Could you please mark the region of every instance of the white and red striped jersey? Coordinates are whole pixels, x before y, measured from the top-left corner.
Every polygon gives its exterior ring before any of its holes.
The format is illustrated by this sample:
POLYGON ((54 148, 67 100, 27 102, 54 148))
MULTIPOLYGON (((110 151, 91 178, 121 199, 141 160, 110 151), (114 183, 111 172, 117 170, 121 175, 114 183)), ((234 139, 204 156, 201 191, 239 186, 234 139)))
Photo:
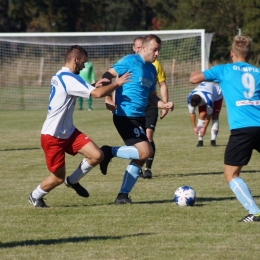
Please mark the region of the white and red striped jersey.
POLYGON ((78 96, 86 98, 89 98, 90 93, 96 88, 84 81, 80 76, 73 73, 70 69, 66 67, 61 67, 63 68, 53 76, 51 80, 51 87, 49 101, 48 113, 45 121, 41 130, 41 134, 47 134, 61 139, 65 139, 69 138, 75 129, 73 122, 73 115, 76 99, 78 96))

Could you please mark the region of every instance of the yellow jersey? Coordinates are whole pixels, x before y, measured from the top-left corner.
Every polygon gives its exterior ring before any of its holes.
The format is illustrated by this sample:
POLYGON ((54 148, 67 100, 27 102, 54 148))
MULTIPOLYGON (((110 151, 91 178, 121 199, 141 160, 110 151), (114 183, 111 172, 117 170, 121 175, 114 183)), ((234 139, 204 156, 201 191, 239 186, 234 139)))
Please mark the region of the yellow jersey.
POLYGON ((156 68, 157 76, 156 81, 158 82, 162 82, 166 81, 166 76, 161 64, 160 63, 158 60, 154 60, 156 61, 152 63, 155 67, 156 68))

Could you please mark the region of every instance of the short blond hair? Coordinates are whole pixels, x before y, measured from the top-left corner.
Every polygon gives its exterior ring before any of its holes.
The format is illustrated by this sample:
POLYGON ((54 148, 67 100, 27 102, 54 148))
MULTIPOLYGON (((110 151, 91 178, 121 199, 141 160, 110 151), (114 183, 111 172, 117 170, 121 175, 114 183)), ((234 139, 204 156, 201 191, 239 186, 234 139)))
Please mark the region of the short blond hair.
POLYGON ((233 40, 232 46, 232 50, 236 56, 240 56, 246 59, 246 60, 249 59, 249 58, 251 54, 252 43, 252 39, 250 37, 246 36, 235 36, 233 40))

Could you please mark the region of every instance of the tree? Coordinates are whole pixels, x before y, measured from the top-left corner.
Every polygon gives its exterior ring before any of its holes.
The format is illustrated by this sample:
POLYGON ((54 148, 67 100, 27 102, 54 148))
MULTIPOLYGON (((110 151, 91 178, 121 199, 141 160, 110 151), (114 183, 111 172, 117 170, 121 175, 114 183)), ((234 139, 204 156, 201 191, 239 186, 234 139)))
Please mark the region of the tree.
POLYGON ((258 67, 260 64, 260 30, 259 26, 260 22, 260 1, 248 1, 243 4, 245 4, 244 13, 244 21, 245 19, 243 26, 241 27, 242 33, 242 34, 249 35, 253 40, 253 54, 252 58, 254 65, 255 63, 258 67))
MULTIPOLYGON (((28 27, 28 26, 33 19, 33 18, 38 16, 37 6, 38 2, 37 4, 34 0, 11 0, 13 1, 9 1, 10 5, 9 13, 9 17, 10 31, 15 32, 26 32, 28 27)), ((38 1, 41 2, 41 0, 38 1)))
POLYGON ((0 0, 0 31, 23 32, 29 31, 48 32, 72 32, 117 31, 126 31, 176 29, 204 29, 210 33, 214 33, 212 41, 210 59, 211 62, 225 62, 229 60, 229 53, 233 37, 238 34, 238 28, 241 28, 243 34, 251 36, 253 40, 254 55, 252 60, 256 64, 260 63, 260 21, 260 0, 252 0, 248 1, 240 0, 221 0, 217 1, 199 0, 187 0, 183 1, 175 0, 127 0, 123 1, 119 0, 51 0, 0 0))
POLYGON ((8 4, 8 0, 0 0, 0 32, 7 32, 9 31, 8 14, 8 9, 9 5, 8 4))

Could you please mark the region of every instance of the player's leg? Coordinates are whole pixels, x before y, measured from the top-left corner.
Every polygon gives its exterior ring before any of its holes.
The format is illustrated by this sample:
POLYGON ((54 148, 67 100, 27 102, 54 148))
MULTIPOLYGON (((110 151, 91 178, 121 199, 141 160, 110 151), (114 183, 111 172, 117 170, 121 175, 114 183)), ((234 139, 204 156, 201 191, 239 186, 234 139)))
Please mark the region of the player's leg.
POLYGON ((211 146, 216 146, 216 140, 219 130, 219 114, 221 110, 222 104, 222 100, 224 99, 217 100, 219 101, 214 102, 214 107, 212 116, 212 120, 211 137, 211 146))
MULTIPOLYGON (((206 106, 200 106, 198 107, 199 113, 197 127, 199 133, 199 130, 203 127, 205 123, 206 113, 206 106)), ((200 133, 198 136, 198 142, 197 147, 202 147, 203 145, 203 136, 200 136, 200 133)))
POLYGON ((54 172, 52 173, 40 183, 30 195, 29 197, 29 201, 33 206, 38 207, 47 207, 43 199, 49 192, 57 186, 63 183, 63 182, 65 178, 65 166, 62 166, 54 172))
POLYGON ((77 193, 79 195, 83 197, 88 197, 89 195, 86 189, 79 184, 79 180, 84 176, 103 160, 103 153, 95 143, 87 136, 76 129, 75 130, 72 139, 73 141, 66 148, 66 152, 72 155, 79 153, 85 156, 79 165, 70 176, 67 177, 65 181, 65 185, 74 189, 77 193))
POLYGON ((83 98, 82 97, 78 97, 77 100, 78 100, 79 110, 82 110, 83 108, 83 98))
POLYGON ((75 184, 76 183, 84 176, 90 171, 98 164, 102 161, 103 157, 103 153, 95 143, 91 141, 90 141, 85 145, 79 150, 78 149, 78 153, 82 154, 84 157, 80 164, 79 165, 71 175, 67 178, 71 184, 75 184))
POLYGON ((47 195, 50 191, 63 182, 65 178, 65 152, 64 148, 67 140, 61 140, 48 135, 41 135, 41 145, 45 154, 45 158, 47 166, 50 172, 50 176, 44 179, 29 196, 29 201, 33 206, 38 207, 46 207, 43 197, 47 195))
MULTIPOLYGON (((139 153, 136 147, 130 143, 125 142, 127 146, 117 146, 113 147, 106 145, 102 146, 101 149, 103 151, 104 157, 103 161, 100 164, 100 169, 102 173, 102 174, 106 175, 109 162, 110 162, 113 157, 117 157, 125 159, 140 159, 139 154, 139 153)), ((136 137, 136 136, 140 136, 139 141, 140 141, 144 140, 142 136, 145 136, 145 140, 147 140, 145 133, 145 129, 144 131, 141 126, 134 120, 132 120, 126 117, 118 116, 113 116, 113 121, 116 128, 123 140, 134 139, 135 141, 136 137)))
POLYGON ((118 195, 115 201, 116 204, 122 204, 131 203, 131 201, 128 196, 128 195, 134 186, 139 176, 140 169, 148 158, 152 155, 153 151, 151 146, 147 138, 145 131, 145 117, 137 118, 131 118, 113 115, 114 124, 118 132, 124 141, 127 146, 117 147, 112 147, 106 146, 100 147, 104 153, 104 159, 100 165, 101 172, 106 175, 107 166, 110 159, 114 156, 118 157, 132 160, 125 170, 123 181, 118 195))
POLYGON ((228 183, 230 188, 233 192, 235 195, 237 199, 248 212, 249 214, 244 218, 240 221, 247 222, 256 221, 260 221, 260 210, 253 198, 250 190, 248 186, 244 181, 243 179, 239 177, 239 174, 242 167, 235 166, 229 165, 225 165, 224 170, 224 174, 225 178, 228 183))
MULTIPOLYGON (((260 209, 256 204, 251 194, 251 192, 248 186, 240 176, 240 172, 243 165, 247 165, 251 157, 254 144, 258 139, 260 139, 257 135, 257 131, 250 129, 242 130, 244 129, 237 129, 231 131, 231 135, 228 143, 226 148, 225 155, 224 176, 226 181, 238 200, 249 213, 249 215, 242 219, 243 222, 260 221, 260 209)), ((260 131, 258 131, 258 136, 260 133, 260 131)))
POLYGON ((153 151, 151 146, 149 142, 147 141, 143 141, 135 144, 135 146, 138 150, 140 157, 139 159, 133 159, 127 167, 125 171, 121 187, 118 195, 116 199, 115 200, 115 204, 127 204, 132 203, 128 196, 135 184, 139 177, 139 173, 141 168, 147 159, 148 158, 152 155, 153 151))
POLYGON ((219 113, 213 113, 212 118, 211 136, 211 141, 210 145, 214 147, 216 147, 216 140, 219 130, 219 113))
POLYGON ((126 159, 139 159, 139 153, 136 147, 134 146, 116 146, 112 147, 107 145, 105 145, 100 148, 102 151, 104 155, 104 159, 103 160, 100 164, 100 169, 102 173, 102 174, 106 175, 107 173, 107 168, 109 163, 113 157, 116 157, 126 159))
POLYGON ((146 166, 142 176, 144 178, 151 179, 152 177, 152 172, 151 170, 155 155, 156 148, 155 145, 153 137, 154 135, 154 130, 149 128, 146 129, 146 134, 151 146, 153 150, 153 152, 152 156, 147 159, 145 165, 146 166))
POLYGON ((155 128, 157 123, 158 117, 158 109, 149 104, 148 103, 145 113, 145 120, 146 134, 149 142, 153 149, 153 153, 151 157, 149 157, 146 161, 146 166, 144 171, 142 175, 143 178, 147 178, 148 179, 152 178, 152 172, 151 170, 155 155, 156 148, 155 145, 154 140, 154 136, 155 128))
POLYGON ((88 100, 87 99, 88 107, 88 111, 92 111, 92 100, 93 100, 91 96, 90 96, 88 100))

